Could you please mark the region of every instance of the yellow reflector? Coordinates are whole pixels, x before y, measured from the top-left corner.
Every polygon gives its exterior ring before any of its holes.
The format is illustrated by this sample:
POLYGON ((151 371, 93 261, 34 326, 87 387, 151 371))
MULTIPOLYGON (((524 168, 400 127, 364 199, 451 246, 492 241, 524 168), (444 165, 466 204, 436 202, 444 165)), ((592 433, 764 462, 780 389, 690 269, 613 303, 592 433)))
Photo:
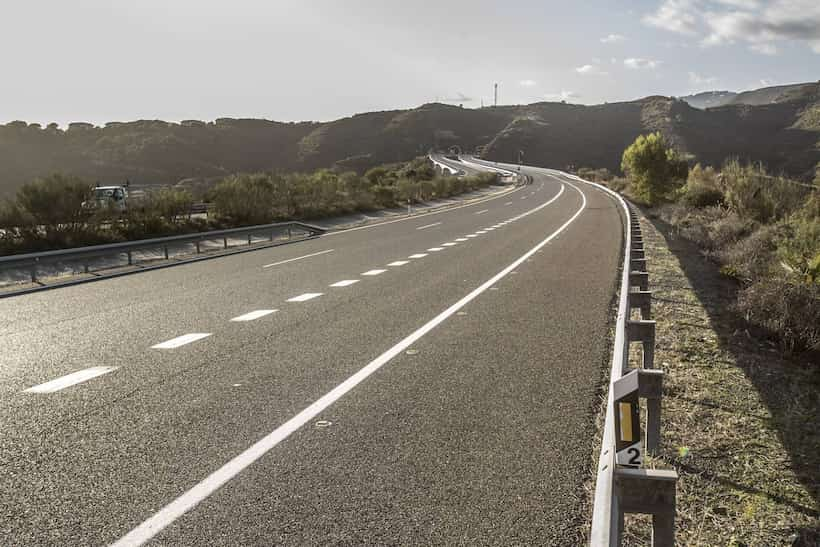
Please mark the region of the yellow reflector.
POLYGON ((621 437, 623 441, 633 441, 631 403, 627 402, 619 402, 620 410, 620 419, 621 437))

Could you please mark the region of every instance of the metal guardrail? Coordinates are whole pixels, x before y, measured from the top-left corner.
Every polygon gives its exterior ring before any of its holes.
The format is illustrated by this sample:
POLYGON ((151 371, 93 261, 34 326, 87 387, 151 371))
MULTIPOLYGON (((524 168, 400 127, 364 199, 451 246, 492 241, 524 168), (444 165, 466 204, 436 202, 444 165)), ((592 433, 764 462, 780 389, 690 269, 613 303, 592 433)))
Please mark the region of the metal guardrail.
MULTIPOLYGON (((546 170, 595 186, 607 193, 622 207, 626 220, 624 231, 624 254, 611 367, 601 448, 597 467, 590 541, 591 547, 621 547, 625 513, 652 514, 652 545, 660 547, 674 546, 677 474, 674 470, 642 469, 644 452, 655 455, 660 444, 663 371, 654 369, 655 322, 651 320, 651 294, 640 221, 622 196, 602 185, 560 171, 546 170), (632 343, 641 343, 642 359, 639 367, 630 369, 629 352, 632 343), (640 433, 640 399, 646 400, 646 419, 645 438, 640 433), (631 315, 635 309, 640 310, 640 319, 632 320, 631 315)), ((490 168, 498 164, 489 165, 473 158, 475 164, 490 168)))
POLYGON ((652 514, 652 546, 673 546, 677 475, 676 471, 639 468, 643 461, 643 447, 649 455, 656 453, 660 442, 660 425, 663 372, 654 368, 655 322, 651 320, 651 298, 642 233, 638 218, 620 195, 600 185, 572 176, 576 179, 603 189, 620 203, 626 216, 624 258, 602 443, 597 470, 590 543, 594 547, 617 547, 621 545, 625 513, 652 514), (639 419, 639 399, 646 399, 646 435, 640 439, 640 422, 634 431, 631 418, 639 419), (640 367, 630 370, 629 349, 633 342, 642 343, 642 362, 640 367), (618 445, 624 443, 625 429, 629 429, 633 449, 638 455, 624 460, 618 445), (634 309, 640 310, 640 320, 630 318, 634 309))
POLYGON ((170 258, 169 250, 188 244, 194 244, 196 254, 201 254, 201 243, 208 241, 222 240, 223 249, 236 248, 236 244, 230 247, 229 240, 239 237, 247 238, 247 246, 253 245, 254 236, 266 238, 269 242, 273 242, 277 234, 287 233, 289 240, 295 231, 307 233, 307 237, 314 237, 326 232, 324 228, 300 222, 286 222, 180 235, 109 244, 0 257, 0 271, 16 270, 29 272, 31 282, 38 283, 38 272, 47 265, 79 263, 87 274, 92 260, 125 254, 129 265, 134 265, 133 252, 152 249, 163 249, 165 260, 170 258))

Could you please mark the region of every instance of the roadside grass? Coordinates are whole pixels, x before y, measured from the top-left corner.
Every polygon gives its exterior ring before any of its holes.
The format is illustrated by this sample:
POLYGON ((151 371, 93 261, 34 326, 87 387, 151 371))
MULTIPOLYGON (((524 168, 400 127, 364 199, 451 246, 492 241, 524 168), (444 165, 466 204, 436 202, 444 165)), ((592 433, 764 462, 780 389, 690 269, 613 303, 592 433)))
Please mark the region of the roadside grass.
MULTIPOLYGON (((784 357, 775 344, 749 329, 733 309, 737 284, 720 274, 715 264, 705 260, 696 245, 676 234, 675 229, 657 218, 641 218, 653 299, 653 319, 657 321, 656 366, 665 371, 662 423, 662 444, 659 456, 647 462, 649 467, 674 468, 679 472, 676 535, 678 545, 727 546, 820 546, 820 367, 810 365, 818 360, 818 354, 805 354, 799 359, 784 357)), ((627 517, 624 545, 647 545, 649 525, 646 516, 627 517)))

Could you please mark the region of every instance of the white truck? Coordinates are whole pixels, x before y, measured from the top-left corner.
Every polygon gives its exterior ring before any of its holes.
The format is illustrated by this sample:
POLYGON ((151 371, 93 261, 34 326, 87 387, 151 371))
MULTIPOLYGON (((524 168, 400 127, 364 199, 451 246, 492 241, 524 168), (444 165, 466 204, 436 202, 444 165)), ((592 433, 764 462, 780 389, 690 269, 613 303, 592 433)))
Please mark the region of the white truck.
POLYGON ((118 212, 126 212, 128 205, 128 186, 105 186, 97 185, 94 189, 90 200, 83 203, 83 207, 90 210, 109 209, 118 212))

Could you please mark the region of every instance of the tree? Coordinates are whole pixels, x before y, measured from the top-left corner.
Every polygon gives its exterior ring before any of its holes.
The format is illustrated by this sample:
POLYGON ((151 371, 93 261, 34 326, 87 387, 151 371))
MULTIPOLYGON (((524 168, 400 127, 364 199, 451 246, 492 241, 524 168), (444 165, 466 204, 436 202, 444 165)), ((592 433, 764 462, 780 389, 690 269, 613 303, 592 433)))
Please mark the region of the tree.
POLYGON ((655 204, 667 197, 670 193, 681 185, 687 174, 687 165, 659 132, 646 135, 640 135, 623 153, 621 167, 630 179, 631 187, 636 197, 650 204, 655 204))
POLYGON ((92 190, 91 185, 77 177, 58 174, 53 174, 47 177, 25 184, 17 191, 16 200, 19 208, 29 214, 35 224, 44 226, 47 231, 75 230, 84 224, 86 217, 82 206, 83 202, 89 199, 92 190))

